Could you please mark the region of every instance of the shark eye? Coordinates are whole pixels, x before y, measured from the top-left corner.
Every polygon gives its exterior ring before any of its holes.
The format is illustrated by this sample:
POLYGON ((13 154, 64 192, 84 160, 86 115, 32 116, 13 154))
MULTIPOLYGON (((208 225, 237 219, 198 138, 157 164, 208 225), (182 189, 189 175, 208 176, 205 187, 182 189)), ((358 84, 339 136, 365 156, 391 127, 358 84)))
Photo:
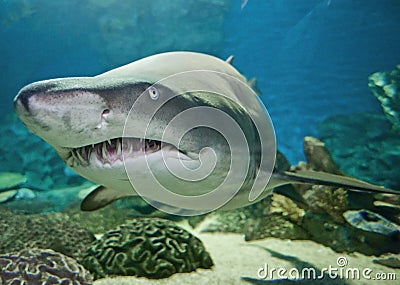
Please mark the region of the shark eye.
POLYGON ((102 114, 102 118, 105 118, 109 115, 110 111, 109 109, 104 109, 106 110, 103 110, 102 114))
POLYGON ((155 87, 151 86, 152 87, 149 87, 148 91, 151 98, 151 99, 156 100, 157 100, 159 96, 159 92, 155 87))

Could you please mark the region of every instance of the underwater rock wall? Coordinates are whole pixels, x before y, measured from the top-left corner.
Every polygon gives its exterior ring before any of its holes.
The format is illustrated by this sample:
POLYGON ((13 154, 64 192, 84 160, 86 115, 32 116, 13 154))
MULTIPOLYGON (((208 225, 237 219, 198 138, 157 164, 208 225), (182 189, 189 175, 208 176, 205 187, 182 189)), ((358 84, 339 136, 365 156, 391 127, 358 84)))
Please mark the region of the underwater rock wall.
POLYGON ((0 172, 17 172, 26 176, 27 182, 32 187, 44 190, 48 190, 56 188, 79 185, 86 181, 71 170, 65 164, 58 156, 52 147, 36 136, 31 133, 17 120, 15 116, 10 116, 7 124, 0 125, 0 145, 6 147, 6 151, 0 152, 0 172))

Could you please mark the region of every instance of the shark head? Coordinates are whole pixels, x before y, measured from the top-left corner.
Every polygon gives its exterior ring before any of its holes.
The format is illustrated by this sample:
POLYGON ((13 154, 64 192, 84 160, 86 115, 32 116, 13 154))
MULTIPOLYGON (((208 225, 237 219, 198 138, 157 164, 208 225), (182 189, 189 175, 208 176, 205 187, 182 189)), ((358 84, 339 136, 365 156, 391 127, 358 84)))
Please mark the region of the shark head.
MULTIPOLYGON (((239 184, 238 191, 254 181, 261 164, 260 147, 260 138, 250 114, 260 113, 255 108, 262 106, 256 97, 250 94, 243 78, 231 65, 213 57, 201 54, 180 52, 163 54, 141 60, 94 77, 84 77, 53 79, 30 84, 20 90, 14 101, 15 111, 28 129, 51 145, 68 166, 87 179, 117 191, 120 197, 139 194, 150 199, 174 206, 181 206, 179 199, 160 199, 160 192, 149 193, 148 189, 154 189, 157 185, 147 182, 156 180, 172 192, 179 195, 203 195, 225 183, 227 174, 231 173, 233 159, 243 164, 245 171, 240 175, 233 173, 228 189, 239 184), (252 107, 246 110, 240 100, 240 95, 253 99, 252 107)), ((270 164, 273 168, 275 148, 270 151, 270 164)))

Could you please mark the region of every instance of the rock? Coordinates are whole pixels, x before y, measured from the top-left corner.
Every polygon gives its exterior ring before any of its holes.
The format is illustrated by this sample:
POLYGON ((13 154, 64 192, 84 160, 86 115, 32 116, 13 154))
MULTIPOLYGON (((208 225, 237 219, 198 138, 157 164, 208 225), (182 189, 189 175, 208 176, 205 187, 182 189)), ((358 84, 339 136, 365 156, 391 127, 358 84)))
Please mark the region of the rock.
POLYGON ((89 272, 75 260, 62 254, 49 249, 23 249, 22 251, 0 255, 0 284, 73 284, 88 285, 92 284, 92 278, 89 272))
POLYGON ((19 190, 18 188, 17 196, 16 194, 15 199, 20 200, 34 199, 36 196, 35 192, 32 190, 28 188, 20 188, 19 190))
POLYGON ((391 222, 382 216, 376 213, 372 212, 368 210, 356 210, 358 211, 348 210, 343 215, 346 221, 351 225, 355 227, 364 231, 370 232, 386 236, 391 237, 399 235, 399 225, 391 222))
POLYGON ((305 155, 307 160, 307 165, 312 169, 318 171, 322 171, 339 175, 344 175, 337 166, 332 157, 329 151, 323 142, 313 137, 307 136, 304 140, 303 146, 305 155))
POLYGON ((89 247, 83 257, 82 264, 91 271, 95 279, 108 276, 114 276, 123 275, 152 278, 165 278, 179 272, 190 272, 200 268, 210 269, 214 263, 200 240, 185 230, 177 226, 172 222, 166 220, 155 218, 137 218, 106 233, 89 247))
POLYGON ((14 188, 18 187, 20 185, 24 184, 26 181, 27 180, 25 176, 19 173, 9 172, 0 172, 0 191, 2 190, 14 188))
POLYGON ((385 265, 385 266, 393 268, 400 268, 400 255, 388 254, 390 255, 386 255, 380 256, 374 259, 373 260, 374 263, 385 265))
POLYGON ((348 253, 357 252, 367 255, 380 255, 386 253, 400 253, 400 245, 396 236, 387 236, 359 229, 347 223, 341 223, 334 221, 328 214, 316 214, 311 212, 307 212, 301 226, 310 234, 310 239, 322 244, 328 246, 337 252, 344 252, 348 253))
POLYGON ((7 190, 9 191, 1 192, 0 193, 0 203, 3 203, 8 201, 14 198, 18 192, 17 190, 7 190))

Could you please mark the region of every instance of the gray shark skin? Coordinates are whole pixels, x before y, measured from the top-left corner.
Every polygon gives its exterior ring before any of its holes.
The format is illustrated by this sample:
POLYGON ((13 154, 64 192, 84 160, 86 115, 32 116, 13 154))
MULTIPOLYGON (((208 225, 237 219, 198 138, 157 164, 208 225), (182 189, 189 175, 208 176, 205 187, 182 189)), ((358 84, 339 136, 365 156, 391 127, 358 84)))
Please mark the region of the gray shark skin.
MULTIPOLYGON (((272 193, 273 188, 290 183, 308 183, 338 186, 359 190, 392 193, 398 192, 348 177, 319 172, 305 171, 274 173, 264 176, 270 179, 263 192, 254 199, 249 199, 249 190, 257 177, 263 160, 267 159, 269 164, 273 167, 275 156, 275 138, 270 138, 271 150, 263 159, 259 151, 263 140, 248 113, 252 112, 268 121, 267 113, 261 113, 251 107, 245 109, 234 100, 206 92, 194 91, 178 96, 192 84, 190 74, 192 70, 204 70, 214 72, 205 75, 210 77, 208 82, 219 82, 218 73, 224 74, 235 79, 239 84, 223 81, 215 87, 241 100, 240 96, 250 96, 241 90, 240 84, 247 84, 246 79, 229 63, 208 55, 189 52, 171 52, 151 56, 94 77, 61 78, 42 81, 30 84, 20 90, 14 101, 14 108, 19 117, 28 129, 51 145, 68 166, 74 169, 77 173, 101 186, 86 197, 81 206, 82 210, 96 210, 120 198, 139 194, 146 197, 146 189, 139 189, 133 186, 127 168, 132 169, 136 178, 150 179, 145 169, 146 163, 150 163, 154 169, 154 175, 169 185, 173 192, 182 195, 201 195, 207 193, 207 189, 216 187, 224 181, 224 177, 230 170, 230 161, 236 158, 231 153, 226 140, 217 130, 203 127, 194 128, 182 136, 186 126, 179 124, 169 127, 169 122, 187 110, 198 107, 211 108, 229 114, 241 129, 250 149, 242 156, 238 154, 240 160, 247 161, 247 171, 236 195, 222 207, 226 209, 246 206, 267 196, 272 193), (187 183, 170 179, 167 168, 159 166, 166 161, 171 165, 176 165, 179 160, 189 169, 196 169, 202 163, 200 155, 203 150, 206 156, 209 146, 216 159, 215 172, 204 179, 187 183), (148 116, 158 98, 168 98, 162 107, 154 112, 150 122, 148 116), (186 80, 174 82, 171 75, 188 72, 186 80), (133 119, 127 128, 127 117, 133 119), (168 125, 168 136, 162 136, 168 125), (139 105, 132 114, 132 108, 135 104, 139 105), (162 78, 172 78, 164 84, 162 78), (178 144, 173 138, 177 137, 181 138, 178 144)), ((174 204, 174 200, 164 201, 157 201, 158 195, 149 195, 148 199, 176 207, 180 207, 181 203, 174 204)), ((200 112, 197 116, 202 119, 209 117, 200 112)))

